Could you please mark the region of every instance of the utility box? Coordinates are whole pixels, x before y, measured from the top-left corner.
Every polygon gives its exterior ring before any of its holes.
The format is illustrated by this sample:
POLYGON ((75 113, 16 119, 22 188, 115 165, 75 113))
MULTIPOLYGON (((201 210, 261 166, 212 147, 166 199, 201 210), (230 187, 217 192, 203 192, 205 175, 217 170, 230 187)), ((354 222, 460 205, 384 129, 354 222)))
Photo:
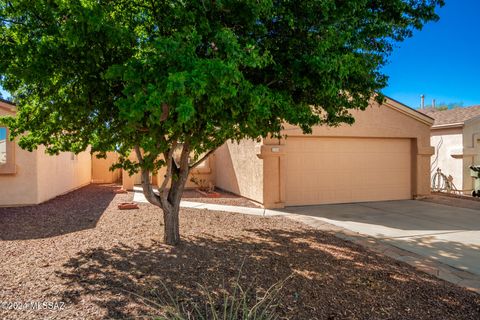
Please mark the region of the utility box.
POLYGON ((474 189, 472 192, 472 196, 475 197, 480 197, 480 165, 474 165, 470 166, 470 174, 472 178, 473 176, 474 182, 474 189))

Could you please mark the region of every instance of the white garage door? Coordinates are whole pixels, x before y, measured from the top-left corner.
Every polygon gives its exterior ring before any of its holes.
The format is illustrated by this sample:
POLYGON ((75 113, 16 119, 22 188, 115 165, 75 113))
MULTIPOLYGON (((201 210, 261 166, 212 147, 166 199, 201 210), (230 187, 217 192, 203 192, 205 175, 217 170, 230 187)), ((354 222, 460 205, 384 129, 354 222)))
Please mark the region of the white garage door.
POLYGON ((411 176, 412 159, 411 154, 411 139, 338 138, 289 137, 286 141, 286 168, 286 205, 306 205, 391 200, 412 199, 411 176))

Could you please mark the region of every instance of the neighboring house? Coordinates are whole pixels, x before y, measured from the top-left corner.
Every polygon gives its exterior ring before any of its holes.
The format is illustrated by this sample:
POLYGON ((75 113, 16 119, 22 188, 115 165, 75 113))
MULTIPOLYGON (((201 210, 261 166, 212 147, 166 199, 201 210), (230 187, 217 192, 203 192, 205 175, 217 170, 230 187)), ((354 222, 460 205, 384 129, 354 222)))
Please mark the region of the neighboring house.
MULTIPOLYGON (((312 135, 304 135, 299 128, 287 125, 283 133, 287 135, 287 139, 260 139, 256 141, 246 140, 239 144, 228 142, 218 149, 193 175, 212 182, 218 187, 261 203, 267 208, 280 208, 288 206, 409 199, 430 194, 430 159, 434 151, 430 144, 430 129, 433 123, 433 119, 398 102, 388 98, 382 106, 374 102, 366 111, 354 111, 355 125, 343 125, 335 128, 322 126, 314 127, 312 135)), ((129 189, 141 182, 139 174, 130 177, 124 171, 123 178, 123 187, 129 189)), ((161 177, 164 173, 158 173, 157 177, 161 177)), ((155 182, 161 184, 161 178, 155 182)))
MULTIPOLYGON (((62 153, 57 156, 50 156, 45 153, 45 147, 40 147, 31 153, 22 149, 14 142, 8 140, 8 128, 0 127, 0 206, 9 206, 37 204, 91 183, 91 168, 92 160, 89 152, 85 152, 75 155, 69 152, 62 153)), ((16 114, 16 107, 9 102, 0 99, 0 116, 16 114)))
POLYGON ((479 144, 480 134, 480 106, 472 106, 470 107, 458 108, 442 111, 431 109, 420 110, 425 114, 435 119, 434 125, 431 130, 431 143, 435 150, 435 154, 432 158, 431 168, 432 176, 440 169, 442 173, 453 178, 452 182, 457 189, 466 194, 471 194, 473 187, 473 181, 471 176, 469 167, 473 164, 477 165, 480 164, 480 148, 479 144))

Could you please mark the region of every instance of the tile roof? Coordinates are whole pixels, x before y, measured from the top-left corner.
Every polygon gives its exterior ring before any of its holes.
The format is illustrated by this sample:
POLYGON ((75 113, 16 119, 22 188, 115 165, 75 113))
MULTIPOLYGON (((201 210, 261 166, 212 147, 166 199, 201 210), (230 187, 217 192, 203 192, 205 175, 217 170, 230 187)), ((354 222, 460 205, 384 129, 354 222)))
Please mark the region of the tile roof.
POLYGON ((14 105, 14 103, 8 100, 1 98, 0 97, 0 102, 6 103, 12 105, 14 105))
POLYGON ((480 116, 480 105, 476 105, 478 106, 462 107, 441 111, 430 108, 419 111, 430 117, 434 118, 435 121, 433 126, 435 126, 464 123, 466 121, 476 117, 480 116))

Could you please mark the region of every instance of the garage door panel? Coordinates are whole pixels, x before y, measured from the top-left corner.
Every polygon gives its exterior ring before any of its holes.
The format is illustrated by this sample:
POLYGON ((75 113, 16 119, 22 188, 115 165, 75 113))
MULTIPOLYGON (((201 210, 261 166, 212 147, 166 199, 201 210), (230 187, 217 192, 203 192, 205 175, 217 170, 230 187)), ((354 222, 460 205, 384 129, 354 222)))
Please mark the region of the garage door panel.
POLYGON ((411 198, 411 143, 409 139, 366 139, 344 138, 288 138, 286 145, 287 154, 286 159, 287 174, 286 181, 286 205, 294 205, 371 201, 406 199, 411 198))

